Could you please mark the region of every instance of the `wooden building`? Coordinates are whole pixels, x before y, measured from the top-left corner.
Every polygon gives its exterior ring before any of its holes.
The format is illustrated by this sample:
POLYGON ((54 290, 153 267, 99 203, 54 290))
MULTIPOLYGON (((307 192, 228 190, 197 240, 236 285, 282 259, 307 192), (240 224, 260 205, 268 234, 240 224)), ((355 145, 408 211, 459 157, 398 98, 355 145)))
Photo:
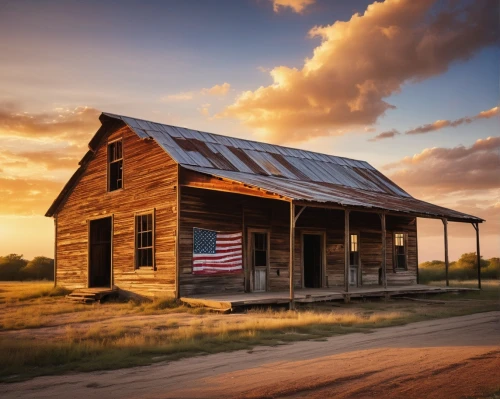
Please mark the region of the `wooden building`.
POLYGON ((89 150, 80 163, 79 167, 45 215, 55 219, 56 284, 70 288, 102 287, 117 288, 143 295, 168 295, 179 297, 226 293, 285 292, 293 303, 294 289, 325 289, 341 286, 346 293, 355 287, 382 287, 418 284, 417 217, 441 219, 444 224, 446 255, 447 253, 447 221, 471 223, 477 231, 482 219, 415 199, 366 162, 206 133, 107 113, 100 115, 102 125, 89 144, 89 150), (193 240, 195 228, 220 233, 240 232, 241 238, 241 264, 224 272, 196 273, 193 240))

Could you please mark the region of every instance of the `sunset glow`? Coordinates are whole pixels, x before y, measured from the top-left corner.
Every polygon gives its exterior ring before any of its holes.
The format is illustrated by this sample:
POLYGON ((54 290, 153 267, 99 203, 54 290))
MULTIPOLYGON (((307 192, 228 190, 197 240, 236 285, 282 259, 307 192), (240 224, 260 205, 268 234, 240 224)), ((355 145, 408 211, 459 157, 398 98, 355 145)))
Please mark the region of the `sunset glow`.
MULTIPOLYGON (((29 259, 37 255, 53 257, 54 221, 44 215, 87 151, 87 144, 100 126, 99 114, 104 111, 236 137, 268 142, 367 161, 415 197, 486 219, 480 227, 482 256, 487 258, 500 255, 500 144, 498 67, 500 60, 497 2, 493 0, 476 1, 404 0, 369 1, 281 0, 132 2, 64 1, 32 2, 22 0, 3 3, 0 13, 1 46, 4 54, 0 70, 0 254, 19 253, 29 259)), ((419 260, 443 259, 443 226, 439 220, 418 220, 419 260)), ((468 224, 450 223, 449 230, 450 259, 457 259, 463 252, 475 252, 475 230, 468 224)))

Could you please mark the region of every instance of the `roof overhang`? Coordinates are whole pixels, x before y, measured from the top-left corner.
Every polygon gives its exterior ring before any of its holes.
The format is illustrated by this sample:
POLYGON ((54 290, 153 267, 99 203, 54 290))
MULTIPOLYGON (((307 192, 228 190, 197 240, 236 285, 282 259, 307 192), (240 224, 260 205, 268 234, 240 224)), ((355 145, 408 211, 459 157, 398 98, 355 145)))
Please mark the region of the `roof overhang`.
POLYGON ((273 193, 299 205, 306 205, 327 208, 348 209, 370 212, 385 213, 437 219, 447 219, 448 221, 470 223, 483 223, 483 219, 413 198, 400 197, 372 191, 350 188, 324 183, 298 181, 276 177, 251 174, 185 165, 181 165, 182 168, 203 174, 243 184, 273 193))

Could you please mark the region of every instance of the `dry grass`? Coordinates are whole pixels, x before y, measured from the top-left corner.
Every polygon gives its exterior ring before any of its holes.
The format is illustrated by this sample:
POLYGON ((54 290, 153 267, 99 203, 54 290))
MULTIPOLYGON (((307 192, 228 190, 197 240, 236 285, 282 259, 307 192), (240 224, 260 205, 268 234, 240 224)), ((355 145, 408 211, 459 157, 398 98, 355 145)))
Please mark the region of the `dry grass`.
POLYGON ((498 302, 493 298, 499 283, 485 283, 481 298, 477 292, 461 295, 451 295, 444 305, 431 305, 401 300, 363 302, 307 305, 294 312, 279 310, 251 310, 241 314, 220 315, 188 308, 171 299, 158 299, 150 303, 126 302, 112 302, 101 305, 77 305, 51 295, 50 286, 30 283, 0 284, 0 331, 0 351, 3 360, 0 364, 0 380, 7 381, 28 378, 32 376, 78 370, 112 369, 146 364, 188 356, 251 348, 257 345, 276 345, 304 339, 324 339, 329 336, 357 331, 369 331, 373 328, 407 323, 414 321, 465 314, 496 309, 498 302))

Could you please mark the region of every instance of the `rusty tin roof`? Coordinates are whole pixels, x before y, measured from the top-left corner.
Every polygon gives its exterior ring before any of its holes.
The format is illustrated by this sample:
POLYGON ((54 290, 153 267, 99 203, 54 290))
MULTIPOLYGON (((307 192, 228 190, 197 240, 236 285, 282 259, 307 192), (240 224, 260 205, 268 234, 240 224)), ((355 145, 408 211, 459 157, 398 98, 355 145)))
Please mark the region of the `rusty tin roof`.
MULTIPOLYGON (((483 222, 480 218, 417 200, 365 161, 324 154, 276 145, 230 137, 108 113, 102 113, 100 119, 104 125, 88 145, 94 151, 105 123, 123 122, 142 139, 153 139, 178 163, 183 167, 197 172, 235 181, 252 186, 261 188, 292 200, 375 209, 406 213, 425 217, 446 218, 456 221, 469 222, 483 222)), ((78 170, 46 214, 51 217, 56 211, 61 196, 68 191, 79 175, 78 170)), ((80 164, 89 159, 89 152, 80 164)))

